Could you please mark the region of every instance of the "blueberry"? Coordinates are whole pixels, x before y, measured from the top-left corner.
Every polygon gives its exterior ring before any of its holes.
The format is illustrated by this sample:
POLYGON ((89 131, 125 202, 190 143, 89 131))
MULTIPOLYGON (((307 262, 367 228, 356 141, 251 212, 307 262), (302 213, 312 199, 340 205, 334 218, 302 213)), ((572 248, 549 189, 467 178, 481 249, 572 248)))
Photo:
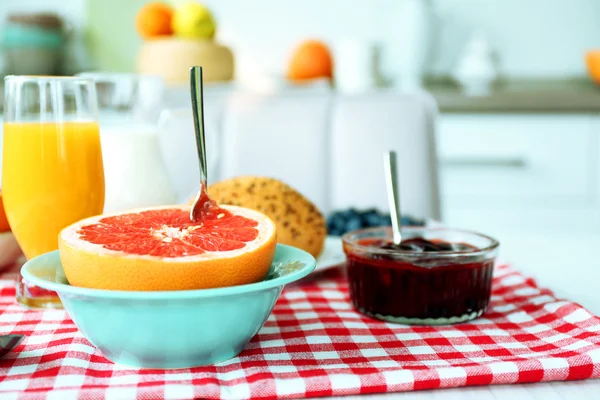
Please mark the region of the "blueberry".
MULTIPOLYGON (((374 208, 370 208, 365 210, 358 210, 355 208, 343 209, 332 213, 327 220, 327 227, 329 235, 341 235, 350 231, 363 228, 389 226, 391 225, 391 218, 389 213, 384 213, 380 212, 374 208)), ((409 216, 403 216, 401 222, 403 226, 421 226, 425 225, 425 221, 409 216)))
POLYGON ((365 212, 361 215, 361 219, 363 227, 374 227, 379 226, 381 225, 381 221, 380 214, 375 210, 370 210, 365 212))
POLYGON ((338 215, 333 218, 332 219, 332 225, 336 227, 336 229, 343 229, 347 220, 338 215))
POLYGON ((356 214, 355 210, 351 209, 346 209, 348 210, 338 211, 337 213, 341 219, 342 219, 345 221, 349 220, 351 218, 356 215, 356 214))
POLYGON ((402 219, 402 225, 405 226, 421 226, 425 225, 424 221, 423 220, 419 220, 413 217, 409 216, 403 216, 402 219))
POLYGON ((379 218, 378 226, 391 226, 391 217, 389 213, 385 214, 379 214, 378 218, 379 218))
POLYGON ((334 213, 327 219, 327 227, 329 235, 340 235, 344 232, 345 228, 345 219, 338 213, 334 213))
POLYGON ((361 220, 359 216, 357 215, 353 217, 346 221, 345 228, 345 232, 348 232, 356 230, 361 228, 362 226, 361 220))

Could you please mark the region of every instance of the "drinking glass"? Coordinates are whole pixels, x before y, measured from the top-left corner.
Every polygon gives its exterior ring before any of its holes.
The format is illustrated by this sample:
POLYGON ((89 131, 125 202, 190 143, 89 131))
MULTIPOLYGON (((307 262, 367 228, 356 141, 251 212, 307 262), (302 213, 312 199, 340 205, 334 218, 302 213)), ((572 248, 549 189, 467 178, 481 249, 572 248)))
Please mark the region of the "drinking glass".
MULTIPOLYGON (((104 175, 97 114, 97 100, 94 82, 88 78, 76 77, 6 76, 5 83, 4 119, 2 174, 2 189, 5 211, 12 231, 25 256, 29 259, 58 248, 58 235, 63 228, 81 219, 102 213, 104 202, 104 175)), ((30 308, 46 308, 63 307, 56 294, 31 285, 20 278, 17 283, 16 297, 19 303, 30 308)))

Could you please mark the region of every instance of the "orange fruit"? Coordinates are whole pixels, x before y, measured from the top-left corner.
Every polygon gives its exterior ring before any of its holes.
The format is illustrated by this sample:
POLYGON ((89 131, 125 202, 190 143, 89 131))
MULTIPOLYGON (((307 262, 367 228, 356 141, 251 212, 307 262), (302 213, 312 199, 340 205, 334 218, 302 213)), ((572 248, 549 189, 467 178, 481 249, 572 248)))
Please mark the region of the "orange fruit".
POLYGON ((0 194, 0 232, 3 232, 10 231, 10 227, 5 213, 3 205, 3 201, 1 191, 0 194))
POLYGON ((595 83, 600 84, 600 50, 593 50, 587 52, 585 56, 586 66, 587 66, 588 74, 595 83))
POLYGON ((150 39, 155 37, 172 35, 173 31, 171 26, 173 14, 173 8, 167 4, 160 2, 152 2, 143 6, 137 14, 135 23, 138 34, 145 39, 150 39))
POLYGON ((332 78, 333 74, 333 61, 331 53, 328 47, 322 42, 315 40, 309 40, 300 44, 298 48, 294 51, 293 55, 289 63, 288 72, 288 77, 290 80, 299 81, 318 78, 332 78))
POLYGON ((232 286, 258 282, 265 278, 270 268, 276 248, 276 229, 274 223, 262 213, 241 207, 225 206, 211 210, 199 221, 192 223, 189 219, 190 206, 167 206, 92 217, 78 222, 62 230, 59 236, 60 257, 66 277, 72 286, 102 289, 142 291, 180 290, 199 289, 232 286))

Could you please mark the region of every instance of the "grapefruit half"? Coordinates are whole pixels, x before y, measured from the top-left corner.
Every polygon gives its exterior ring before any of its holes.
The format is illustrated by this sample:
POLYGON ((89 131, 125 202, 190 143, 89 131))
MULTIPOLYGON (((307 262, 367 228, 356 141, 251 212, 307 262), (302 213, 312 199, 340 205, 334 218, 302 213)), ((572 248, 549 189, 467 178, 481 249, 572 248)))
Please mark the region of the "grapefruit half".
POLYGON ((59 248, 61 263, 69 283, 74 286, 99 289, 141 291, 188 290, 231 286, 258 282, 265 278, 270 268, 276 248, 276 229, 274 223, 262 213, 242 207, 222 206, 207 212, 199 221, 192 223, 189 219, 190 206, 168 206, 135 210, 117 214, 96 216, 78 222, 62 230, 59 236, 59 248))

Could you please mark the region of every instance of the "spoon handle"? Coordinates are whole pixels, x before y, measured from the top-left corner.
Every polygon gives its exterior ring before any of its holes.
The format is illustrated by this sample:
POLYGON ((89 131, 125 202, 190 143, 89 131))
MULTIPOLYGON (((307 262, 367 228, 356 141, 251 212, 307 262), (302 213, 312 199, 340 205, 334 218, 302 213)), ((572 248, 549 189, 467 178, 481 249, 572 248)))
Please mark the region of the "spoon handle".
POLYGON ((388 151, 385 155, 385 170, 387 194, 393 232, 393 238, 394 244, 399 245, 401 242, 401 222, 400 199, 398 190, 398 186, 396 156, 396 151, 388 151))
POLYGON ((20 344, 25 337, 24 335, 16 334, 9 334, 5 335, 0 335, 0 358, 9 352, 15 347, 20 344))
POLYGON ((203 105, 203 90, 202 67, 198 66, 190 67, 190 75, 191 97, 193 111, 195 132, 198 155, 200 174, 200 193, 204 192, 207 187, 207 169, 206 150, 203 105))

